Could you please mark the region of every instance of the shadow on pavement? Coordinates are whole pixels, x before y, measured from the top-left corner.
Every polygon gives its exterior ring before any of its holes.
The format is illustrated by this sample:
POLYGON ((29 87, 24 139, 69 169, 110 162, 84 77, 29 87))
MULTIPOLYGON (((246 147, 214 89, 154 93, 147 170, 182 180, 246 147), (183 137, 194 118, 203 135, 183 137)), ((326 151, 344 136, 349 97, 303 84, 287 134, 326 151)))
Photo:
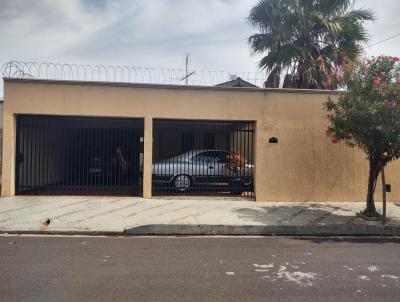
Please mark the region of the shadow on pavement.
POLYGON ((260 207, 256 209, 252 208, 237 208, 232 211, 237 214, 239 218, 249 221, 261 223, 268 225, 272 224, 293 225, 309 225, 329 223, 330 224, 342 224, 351 223, 359 219, 355 214, 353 210, 327 204, 326 205, 314 204, 300 205, 290 206, 272 206, 260 207), (336 214, 340 211, 340 215, 336 214))

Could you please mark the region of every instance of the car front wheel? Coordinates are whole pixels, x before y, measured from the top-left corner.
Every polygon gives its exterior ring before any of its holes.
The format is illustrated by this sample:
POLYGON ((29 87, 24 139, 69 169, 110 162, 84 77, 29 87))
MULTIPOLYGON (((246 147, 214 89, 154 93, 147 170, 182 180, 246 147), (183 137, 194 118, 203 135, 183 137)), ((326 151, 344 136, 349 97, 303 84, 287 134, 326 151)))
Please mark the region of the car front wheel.
POLYGON ((177 175, 174 179, 173 181, 173 185, 178 191, 183 192, 187 191, 190 188, 191 184, 191 178, 187 175, 177 175))

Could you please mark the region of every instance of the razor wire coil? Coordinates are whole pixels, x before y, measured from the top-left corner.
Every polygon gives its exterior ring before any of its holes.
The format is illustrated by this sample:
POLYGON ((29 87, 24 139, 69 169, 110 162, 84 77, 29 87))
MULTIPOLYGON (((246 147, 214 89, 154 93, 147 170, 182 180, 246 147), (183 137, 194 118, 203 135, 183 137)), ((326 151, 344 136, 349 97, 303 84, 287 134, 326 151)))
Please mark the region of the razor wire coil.
MULTIPOLYGON (((130 83, 169 84, 181 85, 185 84, 186 71, 182 69, 166 68, 140 67, 117 66, 105 65, 75 64, 15 61, 6 62, 2 67, 2 74, 4 78, 25 79, 54 80, 77 81, 111 82, 130 83)), ((192 70, 190 75, 187 80, 189 85, 211 86, 225 82, 230 80, 231 75, 234 75, 257 86, 262 87, 266 77, 260 72, 240 72, 192 70)))

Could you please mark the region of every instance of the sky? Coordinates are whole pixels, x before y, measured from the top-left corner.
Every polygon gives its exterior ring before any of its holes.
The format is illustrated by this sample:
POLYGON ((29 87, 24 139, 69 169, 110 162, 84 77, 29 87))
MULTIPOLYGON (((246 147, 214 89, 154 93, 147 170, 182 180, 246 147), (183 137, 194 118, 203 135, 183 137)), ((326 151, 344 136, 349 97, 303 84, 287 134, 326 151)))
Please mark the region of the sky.
MULTIPOLYGON (((27 61, 136 66, 167 68, 184 68, 184 59, 186 51, 190 53, 190 70, 220 70, 234 72, 253 72, 258 71, 257 63, 261 57, 252 56, 246 39, 256 31, 248 25, 246 18, 251 8, 258 0, 75 0, 0 0, 0 66, 11 60, 27 61)), ((355 6, 374 10, 378 20, 365 25, 370 35, 369 44, 373 44, 386 38, 400 33, 400 0, 357 0, 355 6)), ((386 42, 366 48, 366 55, 370 56, 383 54, 400 56, 400 36, 386 42)), ((0 82, 0 99, 3 95, 3 83, 0 82)))

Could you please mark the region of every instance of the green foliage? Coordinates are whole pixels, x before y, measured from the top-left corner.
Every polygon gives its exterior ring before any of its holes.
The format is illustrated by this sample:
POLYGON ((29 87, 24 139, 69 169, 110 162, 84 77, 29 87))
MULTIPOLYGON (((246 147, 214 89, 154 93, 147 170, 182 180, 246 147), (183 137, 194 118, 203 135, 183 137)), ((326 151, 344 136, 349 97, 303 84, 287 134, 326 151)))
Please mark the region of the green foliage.
POLYGON ((395 57, 378 57, 371 60, 361 60, 350 63, 337 70, 336 82, 346 90, 339 93, 339 99, 336 103, 331 99, 325 104, 331 125, 326 133, 333 138, 333 142, 338 141, 344 141, 349 147, 357 147, 365 152, 369 160, 377 164, 379 168, 384 167, 387 163, 400 157, 400 68, 399 59, 395 57))
POLYGON ((248 19, 250 24, 260 32, 249 37, 249 44, 254 53, 266 53, 259 63, 260 67, 266 69, 269 75, 266 85, 273 88, 279 85, 279 79, 282 72, 286 74, 283 87, 302 88, 315 88, 326 89, 335 88, 330 80, 334 72, 334 67, 346 59, 355 60, 362 52, 362 42, 367 41, 367 34, 363 25, 365 21, 374 19, 373 13, 368 10, 350 10, 351 0, 261 0, 251 9, 248 19))
POLYGON ((367 206, 363 213, 368 216, 373 217, 377 216, 374 200, 374 194, 378 177, 384 167, 391 161, 398 159, 400 155, 400 59, 396 57, 387 57, 382 56, 369 60, 360 60, 345 64, 337 70, 337 75, 335 82, 345 90, 340 92, 338 101, 328 100, 325 105, 331 126, 327 129, 327 135, 332 137, 332 142, 344 141, 350 147, 356 147, 365 152, 369 161, 369 171, 367 201, 367 206))

